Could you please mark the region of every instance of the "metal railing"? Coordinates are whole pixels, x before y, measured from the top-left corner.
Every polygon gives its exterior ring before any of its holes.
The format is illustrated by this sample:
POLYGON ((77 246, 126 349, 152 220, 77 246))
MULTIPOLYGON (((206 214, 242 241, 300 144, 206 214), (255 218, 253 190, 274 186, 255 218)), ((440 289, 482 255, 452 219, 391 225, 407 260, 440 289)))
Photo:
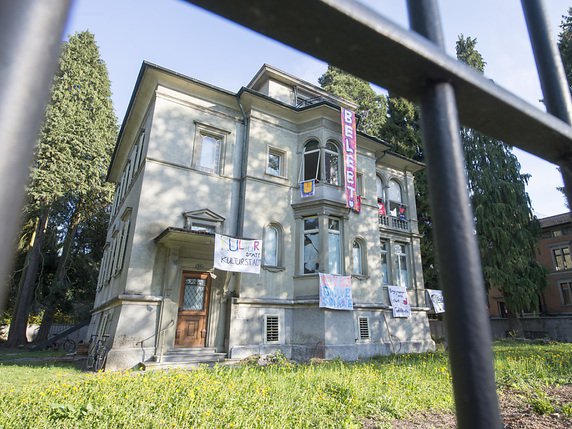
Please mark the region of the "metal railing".
MULTIPOLYGON (((437 254, 440 266, 441 283, 447 305, 447 323, 450 358, 458 426, 462 428, 500 428, 501 424, 495 388, 489 323, 481 267, 467 191, 463 154, 459 134, 459 119, 463 124, 559 165, 563 174, 568 200, 572 202, 572 139, 570 95, 556 46, 548 30, 548 20, 541 0, 521 0, 539 72, 545 103, 550 113, 544 113, 499 87, 480 74, 445 54, 440 17, 436 0, 407 0, 411 31, 401 28, 358 2, 346 0, 289 0, 281 2, 262 0, 191 0, 195 4, 330 63, 366 80, 419 103, 421 108, 422 128, 437 254)), ((0 162, 0 276, 5 279, 13 250, 28 169, 47 97, 69 4, 68 0, 21 0, 0 2, 0 146, 3 155, 0 162)), ((0 296, 0 309, 5 296, 3 292, 0 296)))
POLYGON ((379 222, 379 226, 382 227, 404 231, 409 231, 409 222, 407 219, 403 219, 398 217, 387 215, 378 215, 379 222))

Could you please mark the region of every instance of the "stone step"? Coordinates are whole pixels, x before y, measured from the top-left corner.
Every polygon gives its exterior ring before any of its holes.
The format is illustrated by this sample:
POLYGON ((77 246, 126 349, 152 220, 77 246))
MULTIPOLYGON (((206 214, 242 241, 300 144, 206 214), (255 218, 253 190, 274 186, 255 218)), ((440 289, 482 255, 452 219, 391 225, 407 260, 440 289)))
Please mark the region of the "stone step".
POLYGON ((177 348, 172 348, 166 351, 165 355, 184 355, 188 356, 195 355, 199 356, 203 355, 216 354, 216 348, 191 348, 175 347, 177 348))
POLYGON ((219 362, 224 361, 226 357, 226 353, 218 353, 213 352, 209 353, 191 353, 187 354, 183 353, 174 353, 176 354, 167 353, 162 356, 161 362, 170 363, 194 363, 219 362))

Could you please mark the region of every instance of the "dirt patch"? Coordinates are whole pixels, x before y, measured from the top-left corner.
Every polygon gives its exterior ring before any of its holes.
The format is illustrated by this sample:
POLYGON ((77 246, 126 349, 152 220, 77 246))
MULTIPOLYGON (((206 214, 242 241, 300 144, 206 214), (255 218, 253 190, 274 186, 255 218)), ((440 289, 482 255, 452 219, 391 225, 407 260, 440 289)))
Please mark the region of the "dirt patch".
MULTIPOLYGON (((572 419, 570 412, 572 405, 572 385, 552 387, 529 394, 512 391, 504 391, 499 398, 499 402, 504 429, 566 429, 572 427, 572 419)), ((391 423, 391 427, 397 429, 443 429, 456 428, 455 414, 422 412, 414 414, 403 420, 395 420, 391 423)), ((363 422, 363 429, 372 429, 382 426, 369 419, 363 422)))

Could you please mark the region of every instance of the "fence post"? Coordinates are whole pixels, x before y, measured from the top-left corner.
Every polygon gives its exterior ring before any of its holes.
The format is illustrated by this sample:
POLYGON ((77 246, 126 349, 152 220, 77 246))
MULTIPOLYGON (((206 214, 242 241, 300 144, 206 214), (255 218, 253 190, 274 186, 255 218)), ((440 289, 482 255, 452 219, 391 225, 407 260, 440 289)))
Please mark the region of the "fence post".
POLYGON ((58 54, 61 44, 61 37, 68 12, 70 0, 9 0, 0 2, 0 154, 0 241, 0 314, 5 309, 7 290, 6 280, 13 258, 15 240, 21 220, 25 185, 27 181, 34 148, 50 90, 50 85, 58 58, 58 54))
MULTIPOLYGON (((521 0, 523 10, 536 63, 544 99, 547 111, 568 124, 572 126, 572 103, 570 95, 570 89, 557 46, 551 35, 548 17, 543 0, 521 0)), ((572 160, 568 158, 562 160, 559 164, 566 191, 566 195, 569 205, 572 203, 572 160)))
MULTIPOLYGON (((447 307, 446 323, 448 334, 450 360, 458 428, 502 428, 497 399, 492 357, 491 338, 484 283, 477 241, 474 231, 473 216, 468 195, 468 190, 455 96, 452 85, 447 82, 426 82, 426 88, 421 100, 421 120, 429 186, 431 193, 430 201, 433 218, 433 230, 440 270, 440 279, 447 307)), ((440 17, 436 0, 407 0, 411 28, 444 49, 440 17)))

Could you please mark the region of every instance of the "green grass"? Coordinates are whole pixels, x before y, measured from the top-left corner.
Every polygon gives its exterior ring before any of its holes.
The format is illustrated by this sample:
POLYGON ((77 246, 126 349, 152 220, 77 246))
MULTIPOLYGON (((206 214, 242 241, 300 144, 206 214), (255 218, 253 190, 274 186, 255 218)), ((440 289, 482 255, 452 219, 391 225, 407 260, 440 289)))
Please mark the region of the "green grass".
MULTIPOLYGON (((0 428, 319 428, 359 428, 366 417, 388 427, 393 419, 402 419, 417 411, 430 410, 434 413, 454 411, 447 356, 443 353, 393 356, 358 363, 332 362, 296 365, 285 362, 265 367, 252 366, 204 368, 194 371, 137 372, 84 374, 71 367, 34 367, 0 364, 0 428)), ((503 342, 495 345, 495 361, 499 389, 529 391, 548 385, 572 383, 572 344, 535 345, 503 342)), ((545 397, 538 396, 537 407, 542 413, 550 409, 545 397)))

